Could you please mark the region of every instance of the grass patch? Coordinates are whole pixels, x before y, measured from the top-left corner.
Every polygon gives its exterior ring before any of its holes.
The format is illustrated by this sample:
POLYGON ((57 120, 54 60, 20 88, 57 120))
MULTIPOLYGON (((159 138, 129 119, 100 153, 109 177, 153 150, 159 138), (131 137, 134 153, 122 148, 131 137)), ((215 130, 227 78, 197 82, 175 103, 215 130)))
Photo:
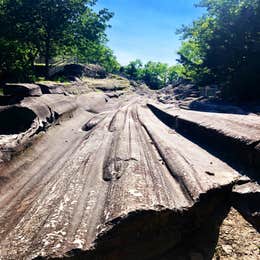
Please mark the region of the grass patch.
POLYGON ((45 81, 45 78, 43 77, 39 77, 35 80, 38 82, 42 82, 45 81))
POLYGON ((57 79, 50 81, 52 80, 43 80, 45 79, 36 81, 37 84, 61 84, 63 86, 67 86, 71 85, 71 82, 69 81, 55 80, 57 79))
POLYGON ((4 96, 3 89, 4 88, 0 88, 0 96, 4 96))
POLYGON ((59 83, 69 83, 70 82, 66 77, 62 76, 57 76, 59 77, 56 77, 52 80, 59 83))

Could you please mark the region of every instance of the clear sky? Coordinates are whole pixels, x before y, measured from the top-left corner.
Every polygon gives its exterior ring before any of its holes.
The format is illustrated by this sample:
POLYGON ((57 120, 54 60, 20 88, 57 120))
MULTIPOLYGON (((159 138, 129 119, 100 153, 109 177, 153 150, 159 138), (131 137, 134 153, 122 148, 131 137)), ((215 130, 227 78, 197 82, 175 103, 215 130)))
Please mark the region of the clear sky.
POLYGON ((140 58, 144 63, 150 60, 164 62, 170 64, 176 63, 177 54, 180 44, 179 35, 175 35, 176 29, 180 28, 182 24, 189 24, 203 13, 203 9, 193 7, 199 0, 98 0, 97 8, 107 8, 115 14, 110 23, 113 27, 107 31, 109 41, 108 46, 113 50, 119 61, 122 65, 126 65, 130 61, 140 58))

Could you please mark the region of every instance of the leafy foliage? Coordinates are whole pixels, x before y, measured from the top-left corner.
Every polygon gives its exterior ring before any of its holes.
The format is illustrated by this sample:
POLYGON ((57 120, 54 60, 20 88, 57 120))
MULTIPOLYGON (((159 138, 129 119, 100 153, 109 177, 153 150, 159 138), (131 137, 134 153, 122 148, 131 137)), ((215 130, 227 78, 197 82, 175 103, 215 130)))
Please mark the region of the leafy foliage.
POLYGON ((154 89, 158 89, 163 87, 166 86, 168 79, 168 65, 163 63, 157 62, 153 62, 149 61, 144 67, 143 74, 143 78, 147 85, 154 89))
POLYGON ((5 55, 1 57, 0 64, 1 70, 12 71, 31 71, 27 69, 32 68, 36 57, 44 57, 47 74, 51 58, 60 55, 73 55, 77 54, 82 60, 85 55, 85 60, 94 60, 89 57, 96 55, 96 62, 106 59, 106 63, 112 63, 112 67, 115 66, 116 61, 111 51, 105 46, 106 40, 105 30, 109 26, 108 21, 112 18, 113 14, 106 9, 101 10, 95 13, 92 8, 95 4, 97 0, 2 0, 0 4, 0 49, 2 54, 4 50, 5 55))
POLYGON ((106 71, 110 73, 114 72, 118 72, 120 68, 120 65, 117 60, 111 49, 102 44, 90 41, 90 42, 81 48, 75 48, 74 51, 74 56, 78 58, 77 59, 79 63, 87 63, 98 64, 102 66, 106 69, 106 71))
POLYGON ((134 80, 141 80, 143 77, 143 62, 142 64, 141 60, 137 59, 137 60, 130 62, 127 66, 122 68, 122 71, 130 78, 134 80))
POLYGON ((177 81, 184 76, 183 71, 184 73, 184 68, 181 64, 169 67, 167 64, 159 62, 154 62, 150 61, 144 65, 140 60, 136 60, 131 62, 126 66, 121 69, 121 71, 129 78, 135 80, 144 81, 150 88, 155 89, 159 89, 166 86, 166 85, 175 81, 177 81))
POLYGON ((216 83, 221 87, 222 93, 225 98, 231 98, 239 100, 250 100, 260 98, 260 34, 260 0, 254 0, 249 1, 243 0, 202 0, 197 6, 206 8, 207 12, 203 17, 197 20, 190 26, 182 28, 179 32, 182 33, 184 41, 179 52, 180 56, 180 63, 185 67, 185 76, 197 83, 204 85, 211 83, 216 83))

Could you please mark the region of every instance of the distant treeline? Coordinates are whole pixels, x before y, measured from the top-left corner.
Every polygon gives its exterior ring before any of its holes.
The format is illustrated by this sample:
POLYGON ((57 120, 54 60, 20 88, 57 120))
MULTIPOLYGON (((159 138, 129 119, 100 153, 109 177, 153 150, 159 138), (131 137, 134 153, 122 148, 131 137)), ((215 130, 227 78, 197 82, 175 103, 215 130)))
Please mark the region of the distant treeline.
POLYGON ((0 3, 0 77, 6 76, 10 79, 25 81, 35 78, 34 68, 36 61, 40 60, 44 62, 46 76, 48 76, 48 72, 51 60, 57 60, 69 57, 76 57, 79 62, 86 63, 97 63, 106 67, 108 71, 118 70, 119 65, 112 51, 106 45, 107 38, 105 32, 106 28, 109 27, 108 22, 114 15, 106 9, 100 10, 98 13, 93 10, 96 0, 3 0, 0 3))
POLYGON ((141 81, 145 82, 150 88, 155 89, 159 89, 164 87, 167 85, 182 79, 184 75, 183 72, 184 69, 182 65, 178 65, 170 66, 164 63, 158 62, 154 62, 150 61, 144 65, 138 58, 137 60, 130 62, 127 66, 121 67, 120 72, 132 80, 141 81))
POLYGON ((213 85, 218 85, 223 98, 232 100, 241 101, 260 100, 260 0, 203 0, 196 6, 205 8, 206 12, 202 17, 194 21, 192 25, 188 26, 184 26, 176 33, 180 34, 183 40, 182 45, 178 53, 180 57, 178 65, 169 67, 165 64, 160 63, 150 62, 144 65, 138 60, 132 62, 127 66, 123 67, 121 70, 132 79, 143 80, 150 86, 155 89, 163 87, 167 84, 180 79, 188 80, 200 86, 213 85))
POLYGON ((109 26, 108 22, 114 16, 107 8, 97 12, 93 9, 97 0, 1 0, 0 5, 0 82, 3 75, 8 75, 8 79, 20 80, 24 81, 35 77, 35 63, 44 63, 46 77, 50 66, 50 61, 73 57, 80 63, 92 63, 104 66, 108 72, 120 72, 132 79, 143 81, 153 89, 159 89, 174 81, 188 80, 199 86, 204 86, 212 84, 218 85, 223 98, 241 101, 260 100, 260 0, 201 0, 197 6, 205 9, 205 14, 188 26, 184 26, 176 32, 181 35, 183 41, 179 53, 178 65, 172 66, 158 62, 150 62, 144 64, 139 60, 133 61, 127 66, 121 68, 113 53, 106 45, 107 39, 105 31, 109 26))

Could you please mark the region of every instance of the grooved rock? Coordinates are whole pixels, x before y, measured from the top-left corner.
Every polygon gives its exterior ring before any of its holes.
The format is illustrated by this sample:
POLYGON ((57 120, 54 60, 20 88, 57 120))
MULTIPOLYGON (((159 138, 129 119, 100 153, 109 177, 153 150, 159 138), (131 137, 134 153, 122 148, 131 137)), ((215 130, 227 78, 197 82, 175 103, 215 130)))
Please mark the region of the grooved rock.
POLYGON ((156 115, 161 118, 169 126, 188 138, 192 140, 208 147, 212 147, 213 152, 221 152, 224 157, 230 157, 232 162, 244 162, 248 165, 247 169, 251 168, 255 170, 256 174, 253 173, 255 179, 259 179, 257 172, 260 168, 260 151, 259 147, 260 139, 260 120, 259 116, 249 115, 240 115, 230 114, 212 113, 191 111, 173 108, 166 106, 150 103, 149 106, 156 115))
MULTIPOLYGON (((235 170, 202 148, 165 126, 145 105, 139 97, 133 95, 118 102, 112 101, 105 104, 102 110, 96 116, 83 109, 75 117, 56 128, 50 129, 37 145, 33 147, 16 161, 1 168, 0 181, 0 259, 32 259, 37 258, 55 259, 59 258, 82 259, 183 259, 183 257, 198 256, 209 259, 213 256, 218 234, 218 230, 229 209, 229 200, 233 185, 239 180, 240 176, 235 170)), ((84 98, 77 102, 83 105, 84 98)))
POLYGON ((70 117, 72 112, 76 110, 77 106, 74 98, 70 97, 66 97, 63 95, 45 95, 38 97, 27 97, 22 100, 19 105, 15 105, 3 107, 0 112, 0 122, 2 122, 0 126, 0 160, 9 161, 13 155, 19 153, 32 143, 33 137, 36 137, 39 132, 47 130, 47 128, 61 118, 70 117))
POLYGON ((4 122, 0 126, 0 160, 9 161, 12 157, 12 156, 22 151, 33 142, 33 138, 37 136, 39 132, 48 130, 46 129, 62 120, 71 118, 75 111, 80 110, 90 111, 92 113, 98 113, 103 110, 108 100, 106 95, 98 93, 90 93, 78 97, 72 96, 46 94, 39 97, 26 97, 20 100, 20 104, 4 106, 0 108, 0 122, 4 122))

